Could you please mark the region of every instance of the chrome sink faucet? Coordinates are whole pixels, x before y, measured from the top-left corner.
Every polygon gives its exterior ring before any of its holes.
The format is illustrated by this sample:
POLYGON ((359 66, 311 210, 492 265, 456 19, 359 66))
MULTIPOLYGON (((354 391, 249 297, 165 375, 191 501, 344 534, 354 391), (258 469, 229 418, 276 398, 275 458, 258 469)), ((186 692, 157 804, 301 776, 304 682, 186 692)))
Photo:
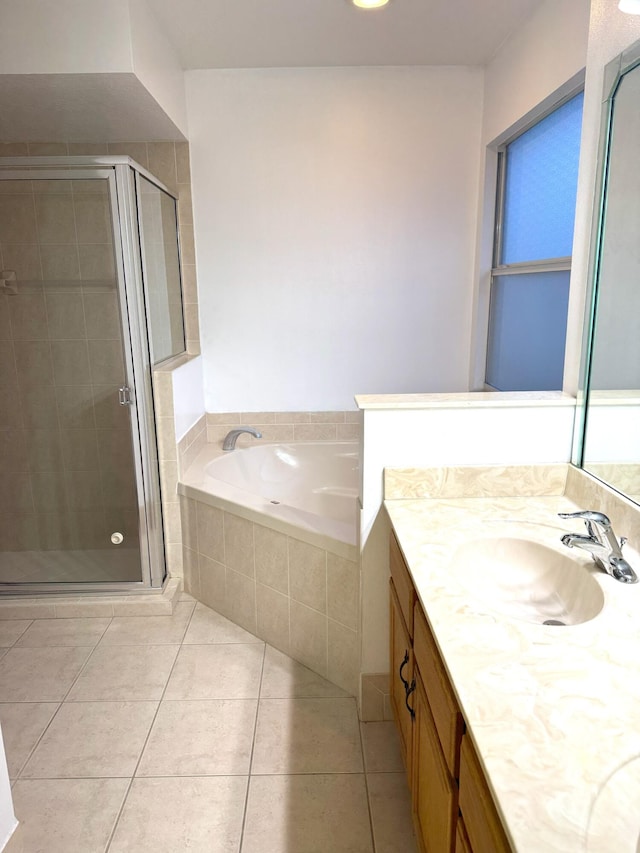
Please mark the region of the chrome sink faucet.
POLYGON ((587 534, 567 533, 561 537, 562 543, 568 547, 577 547, 590 553, 595 563, 614 578, 623 583, 636 583, 638 579, 637 575, 623 556, 621 549, 627 540, 623 536, 619 542, 613 530, 610 519, 603 513, 591 510, 570 513, 559 513, 560 518, 579 518, 585 521, 587 534))
POLYGON ((239 436, 244 433, 247 433, 258 439, 262 438, 262 433, 252 427, 242 426, 228 432, 224 439, 222 448, 224 452, 234 451, 236 443, 239 436))

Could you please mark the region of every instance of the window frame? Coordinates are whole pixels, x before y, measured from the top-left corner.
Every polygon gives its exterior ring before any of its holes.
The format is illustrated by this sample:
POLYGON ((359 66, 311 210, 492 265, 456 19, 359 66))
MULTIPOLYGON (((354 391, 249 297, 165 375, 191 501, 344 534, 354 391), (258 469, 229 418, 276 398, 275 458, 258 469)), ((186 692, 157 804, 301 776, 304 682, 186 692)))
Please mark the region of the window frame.
POLYGON ((492 146, 496 158, 495 173, 495 198, 493 212, 494 219, 492 233, 491 258, 491 266, 489 270, 483 366, 483 385, 485 390, 494 391, 499 390, 487 381, 488 360, 490 349, 489 336, 490 332, 491 302, 496 277, 547 272, 566 271, 571 272, 573 255, 507 264, 500 263, 504 226, 506 183, 506 176, 508 165, 508 146, 513 142, 584 91, 584 74, 579 81, 575 81, 560 94, 559 92, 522 121, 517 123, 492 146))

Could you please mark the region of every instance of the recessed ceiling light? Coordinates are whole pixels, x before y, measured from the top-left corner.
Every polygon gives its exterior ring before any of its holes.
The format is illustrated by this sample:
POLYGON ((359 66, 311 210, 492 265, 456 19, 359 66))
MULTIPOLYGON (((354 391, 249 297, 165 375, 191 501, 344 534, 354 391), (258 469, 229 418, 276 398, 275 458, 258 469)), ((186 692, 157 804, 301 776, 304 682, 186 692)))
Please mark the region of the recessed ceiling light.
POLYGON ((377 8, 387 5, 390 0, 352 0, 353 5, 357 7, 366 9, 377 8))
POLYGON ((640 15, 640 0, 619 0, 618 6, 621 11, 630 14, 640 15))

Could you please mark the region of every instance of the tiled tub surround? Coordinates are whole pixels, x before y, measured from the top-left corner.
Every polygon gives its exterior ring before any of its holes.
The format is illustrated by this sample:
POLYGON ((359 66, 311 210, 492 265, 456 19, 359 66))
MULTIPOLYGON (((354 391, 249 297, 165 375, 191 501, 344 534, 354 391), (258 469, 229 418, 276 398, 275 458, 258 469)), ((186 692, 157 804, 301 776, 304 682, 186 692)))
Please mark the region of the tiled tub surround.
MULTIPOLYGON (((358 695, 360 650, 359 617, 360 583, 357 547, 296 528, 292 525, 270 520, 209 495, 181 496, 183 555, 182 573, 187 592, 355 695, 358 695)), ((262 433, 264 441, 332 441, 357 439, 361 433, 359 412, 206 413, 206 436, 211 455, 222 455, 221 443, 228 431, 241 425, 256 426, 262 433)), ((200 420, 181 442, 177 452, 178 470, 184 473, 204 447, 200 420)), ((240 435, 236 445, 238 449, 258 442, 252 436, 240 435)))
POLYGON ((197 599, 346 690, 352 695, 357 695, 359 675, 359 570, 356 547, 292 528, 289 533, 266 526, 230 510, 181 495, 184 548, 184 587, 197 599))
MULTIPOLYGON (((300 440, 329 441, 358 439, 361 433, 359 412, 289 412, 208 413, 198 420, 180 440, 176 438, 173 404, 172 372, 191 356, 185 355, 169 360, 155 367, 153 375, 163 509, 165 523, 167 566, 172 577, 183 577, 182 531, 178 509, 178 485, 180 474, 186 471, 207 443, 215 445, 221 454, 222 440, 230 430, 244 424, 255 426, 261 431, 265 441, 287 441, 300 440)), ((242 448, 257 440, 243 434, 237 441, 237 447, 242 448)))
POLYGON ((595 853, 635 851, 638 837, 637 800, 640 795, 640 774, 629 773, 626 785, 608 800, 607 820, 600 824, 592 817, 609 791, 608 780, 640 756, 640 732, 635 724, 640 698, 640 643, 637 626, 640 609, 640 585, 626 586, 595 569, 587 554, 576 555, 604 591, 603 610, 591 621, 569 627, 547 627, 499 615, 470 592, 456 576, 453 554, 460 543, 484 537, 490 527, 504 535, 549 536, 554 543, 574 525, 557 518, 557 512, 596 507, 610 516, 618 535, 629 535, 629 562, 637 562, 640 536, 640 509, 575 467, 555 466, 534 466, 527 476, 531 486, 526 497, 513 496, 524 468, 474 468, 393 474, 388 479, 423 495, 416 499, 387 499, 385 505, 434 635, 514 849, 521 853, 558 853, 586 849, 595 853), (478 478, 484 480, 484 497, 478 496, 478 478), (534 481, 541 487, 541 496, 532 495, 534 481), (510 522, 501 529, 495 525, 502 520, 510 522))
MULTIPOLYGON (((360 440, 361 434, 362 413, 357 411, 330 412, 332 411, 312 412, 253 412, 231 413, 206 413, 207 439, 208 443, 221 443, 227 433, 240 425, 248 425, 258 428, 265 442, 360 440)), ((240 435, 236 446, 240 448, 249 446, 257 440, 248 435, 240 435)))

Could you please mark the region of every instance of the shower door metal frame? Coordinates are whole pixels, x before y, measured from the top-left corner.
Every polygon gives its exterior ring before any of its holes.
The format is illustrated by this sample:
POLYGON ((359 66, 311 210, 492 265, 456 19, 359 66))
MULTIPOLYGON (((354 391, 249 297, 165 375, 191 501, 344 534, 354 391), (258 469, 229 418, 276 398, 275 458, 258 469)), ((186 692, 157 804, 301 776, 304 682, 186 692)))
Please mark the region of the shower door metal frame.
POLYGON ((139 541, 142 576, 141 581, 99 582, 80 582, 0 583, 0 597, 42 593, 160 593, 167 580, 159 470, 152 387, 152 368, 149 343, 148 318, 143 288, 135 178, 136 170, 175 199, 175 195, 155 177, 128 157, 81 157, 1 158, 0 163, 0 180, 47 180, 106 179, 108 183, 112 220, 116 282, 119 297, 126 382, 131 390, 130 419, 138 503, 139 541))

